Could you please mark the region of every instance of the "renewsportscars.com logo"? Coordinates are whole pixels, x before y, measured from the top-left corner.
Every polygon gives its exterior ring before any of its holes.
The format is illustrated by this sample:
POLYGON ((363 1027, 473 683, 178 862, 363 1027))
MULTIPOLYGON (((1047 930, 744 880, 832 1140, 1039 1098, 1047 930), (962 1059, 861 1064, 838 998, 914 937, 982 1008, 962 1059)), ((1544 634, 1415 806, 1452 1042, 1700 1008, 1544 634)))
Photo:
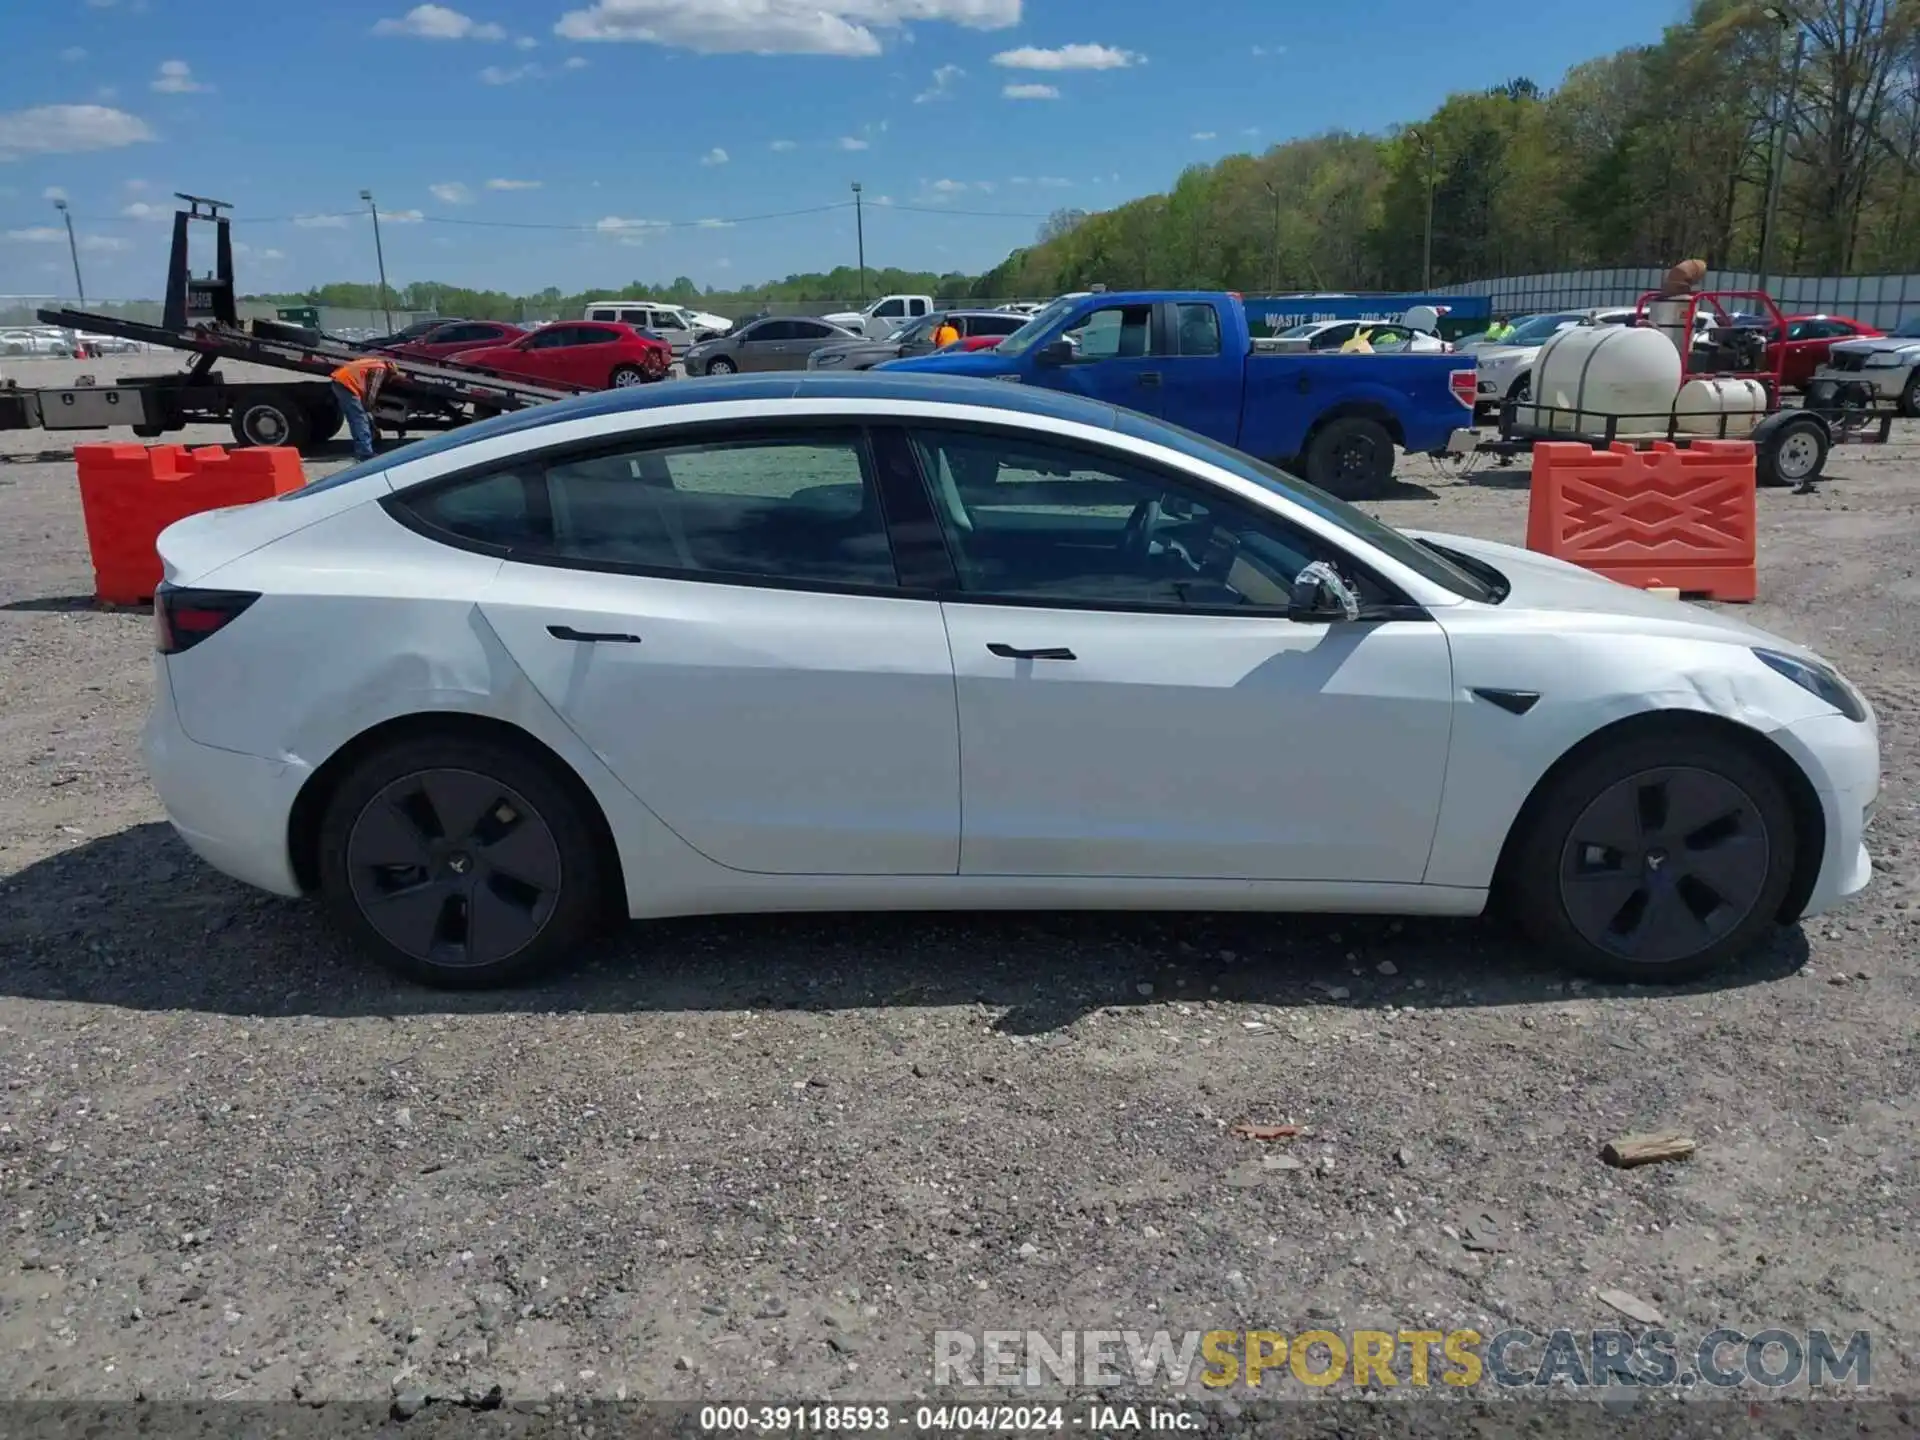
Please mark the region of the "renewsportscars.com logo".
POLYGON ((1867 1331, 1855 1331, 1838 1340, 1826 1330, 1718 1329, 1688 1341, 1669 1330, 1569 1329, 1538 1332, 1515 1328, 1486 1335, 1476 1330, 1216 1330, 1179 1333, 1110 1330, 934 1332, 934 1385, 999 1389, 1097 1388, 1128 1385, 1214 1393, 1296 1384, 1322 1389, 1344 1383, 1360 1389, 1505 1387, 1779 1389, 1870 1386, 1872 1342, 1867 1331))

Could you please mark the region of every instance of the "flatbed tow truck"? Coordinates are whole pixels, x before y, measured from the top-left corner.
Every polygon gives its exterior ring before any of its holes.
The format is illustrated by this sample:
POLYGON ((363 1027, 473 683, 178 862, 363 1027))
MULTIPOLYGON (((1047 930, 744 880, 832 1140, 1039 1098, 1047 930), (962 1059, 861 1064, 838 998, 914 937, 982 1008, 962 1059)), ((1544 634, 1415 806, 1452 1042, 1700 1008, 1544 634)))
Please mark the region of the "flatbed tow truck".
MULTIPOLYGON (((193 355, 191 366, 168 373, 122 376, 109 385, 85 375, 69 387, 31 389, 0 381, 0 429, 86 430, 127 426, 137 438, 154 439, 192 424, 226 423, 238 445, 322 446, 345 425, 328 377, 339 365, 368 353, 340 341, 273 321, 254 321, 251 330, 238 320, 227 202, 180 194, 187 207, 176 211, 162 324, 152 325, 101 314, 64 309, 40 310, 37 316, 45 324, 132 340, 193 355), (195 222, 213 225, 217 260, 212 275, 194 277, 189 266, 189 238, 195 222), (230 380, 218 368, 225 361, 285 372, 285 378, 230 380)), ((562 398, 576 390, 552 384, 535 384, 455 365, 395 359, 398 374, 383 386, 372 418, 377 428, 404 436, 408 431, 444 429, 562 398)))

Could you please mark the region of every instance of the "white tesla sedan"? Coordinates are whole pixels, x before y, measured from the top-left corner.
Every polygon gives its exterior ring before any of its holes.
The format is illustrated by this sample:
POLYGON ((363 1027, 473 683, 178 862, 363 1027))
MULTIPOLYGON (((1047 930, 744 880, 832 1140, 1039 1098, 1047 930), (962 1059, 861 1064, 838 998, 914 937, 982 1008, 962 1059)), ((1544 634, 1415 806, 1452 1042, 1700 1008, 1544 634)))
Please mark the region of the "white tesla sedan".
POLYGON ((148 759, 159 794, 186 843, 221 871, 287 897, 316 892, 349 931, 401 972, 434 984, 497 984, 563 958, 610 915, 925 908, 1220 908, 1467 916, 1503 896, 1532 935, 1576 966, 1610 977, 1677 981, 1732 957, 1773 924, 1827 909, 1869 881, 1863 831, 1879 785, 1876 721, 1853 686, 1799 645, 1528 552, 1472 539, 1407 535, 1250 458, 1132 412, 994 382, 884 374, 767 377, 586 395, 411 445, 278 500, 194 517, 166 530, 148 759))

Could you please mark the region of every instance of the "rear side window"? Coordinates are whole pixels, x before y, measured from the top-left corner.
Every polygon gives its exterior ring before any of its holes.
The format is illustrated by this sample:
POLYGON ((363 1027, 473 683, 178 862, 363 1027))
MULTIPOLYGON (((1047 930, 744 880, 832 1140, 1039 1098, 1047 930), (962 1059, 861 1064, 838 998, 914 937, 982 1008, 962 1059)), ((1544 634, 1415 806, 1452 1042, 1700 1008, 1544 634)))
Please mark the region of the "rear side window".
POLYGON ((590 312, 588 318, 595 321, 613 321, 618 318, 617 313, 611 309, 596 309, 590 312))
POLYGON ((700 579, 780 582, 891 589, 898 581, 864 439, 856 432, 811 432, 801 435, 656 445, 581 457, 530 461, 527 465, 439 485, 394 502, 427 530, 532 563, 700 579))

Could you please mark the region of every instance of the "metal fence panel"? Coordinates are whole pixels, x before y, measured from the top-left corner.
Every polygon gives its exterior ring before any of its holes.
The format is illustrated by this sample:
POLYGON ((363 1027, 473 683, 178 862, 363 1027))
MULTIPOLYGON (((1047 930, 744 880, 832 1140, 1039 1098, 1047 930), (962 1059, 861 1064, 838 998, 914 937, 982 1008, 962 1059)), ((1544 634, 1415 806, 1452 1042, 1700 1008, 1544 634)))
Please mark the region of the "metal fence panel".
MULTIPOLYGON (((1508 276, 1435 288, 1435 294, 1488 297, 1494 313, 1508 316, 1631 305, 1644 293, 1658 288, 1666 272, 1657 266, 1508 276)), ((1773 277, 1768 285, 1751 272, 1721 271, 1709 273, 1709 286, 1731 290, 1769 290, 1783 310, 1792 313, 1841 313, 1882 329, 1890 329, 1920 306, 1920 275, 1773 277)))

